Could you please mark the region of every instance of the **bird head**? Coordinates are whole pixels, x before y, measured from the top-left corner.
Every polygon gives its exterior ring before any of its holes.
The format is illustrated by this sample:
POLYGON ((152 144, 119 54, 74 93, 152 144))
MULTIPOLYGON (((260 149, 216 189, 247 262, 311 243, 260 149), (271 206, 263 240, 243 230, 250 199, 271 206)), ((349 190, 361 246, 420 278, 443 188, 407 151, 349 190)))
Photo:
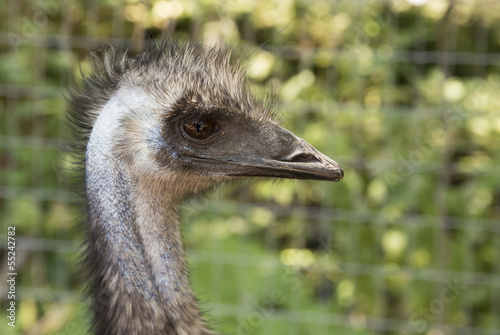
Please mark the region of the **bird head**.
POLYGON ((194 98, 177 104, 164 123, 163 138, 167 140, 166 144, 171 148, 179 160, 183 161, 187 168, 197 171, 202 171, 209 175, 223 177, 247 177, 256 176, 265 177, 338 181, 343 177, 343 171, 337 163, 291 132, 283 128, 273 119, 267 116, 263 117, 258 113, 247 113, 224 107, 211 106, 203 102, 199 103, 194 98))
POLYGON ((95 80, 114 79, 115 89, 107 104, 114 104, 127 111, 120 117, 120 133, 113 135, 116 139, 115 149, 120 161, 132 168, 141 169, 141 175, 161 175, 173 182, 185 184, 186 193, 194 192, 220 182, 241 177, 263 177, 338 181, 343 178, 343 170, 337 163, 291 132, 281 127, 275 116, 276 103, 256 99, 246 84, 240 60, 233 63, 230 52, 197 45, 180 46, 172 42, 152 46, 132 57, 109 52, 97 62, 103 75, 98 75, 95 80), (186 175, 191 176, 192 183, 186 184, 186 175))

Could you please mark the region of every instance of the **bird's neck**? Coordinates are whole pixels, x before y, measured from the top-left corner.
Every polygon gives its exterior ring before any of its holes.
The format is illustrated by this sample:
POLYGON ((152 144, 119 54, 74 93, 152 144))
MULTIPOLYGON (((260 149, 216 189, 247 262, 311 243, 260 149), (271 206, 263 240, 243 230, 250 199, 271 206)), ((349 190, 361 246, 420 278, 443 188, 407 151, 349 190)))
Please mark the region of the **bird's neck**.
POLYGON ((116 139, 120 136, 119 121, 130 108, 124 108, 122 98, 117 97, 111 99, 101 112, 93 128, 87 149, 86 162, 86 189, 89 213, 88 248, 85 265, 88 276, 88 291, 93 301, 95 331, 100 334, 207 334, 195 299, 189 287, 177 212, 177 204, 170 196, 168 179, 160 181, 139 174, 118 159, 115 154, 116 139))

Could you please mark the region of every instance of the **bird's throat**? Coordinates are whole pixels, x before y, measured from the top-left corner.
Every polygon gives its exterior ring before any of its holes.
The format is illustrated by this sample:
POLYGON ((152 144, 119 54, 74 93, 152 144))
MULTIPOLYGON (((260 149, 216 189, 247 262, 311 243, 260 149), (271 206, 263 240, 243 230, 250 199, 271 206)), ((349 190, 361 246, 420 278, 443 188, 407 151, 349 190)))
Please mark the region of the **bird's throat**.
POLYGON ((195 299, 189 287, 176 205, 169 197, 169 184, 138 175, 114 155, 114 140, 121 135, 117 126, 111 122, 124 116, 128 108, 121 108, 120 101, 111 99, 101 112, 95 124, 87 147, 86 162, 86 190, 89 213, 86 260, 84 264, 87 272, 88 292, 93 302, 95 331, 99 334, 203 334, 207 333, 195 299))

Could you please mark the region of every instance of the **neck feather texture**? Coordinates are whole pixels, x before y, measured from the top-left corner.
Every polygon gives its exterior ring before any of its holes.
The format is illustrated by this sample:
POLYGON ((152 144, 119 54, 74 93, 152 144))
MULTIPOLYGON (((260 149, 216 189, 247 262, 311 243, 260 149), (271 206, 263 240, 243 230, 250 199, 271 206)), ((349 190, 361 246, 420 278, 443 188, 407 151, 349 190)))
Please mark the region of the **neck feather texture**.
POLYGON ((93 300, 94 329, 97 334, 174 334, 185 335, 208 334, 193 294, 189 287, 177 212, 177 201, 169 197, 168 177, 164 182, 142 175, 119 159, 115 153, 116 141, 124 137, 120 121, 136 108, 153 108, 143 95, 136 96, 118 91, 102 109, 94 125, 87 148, 86 161, 86 189, 89 213, 88 250, 85 264, 88 275, 88 292, 93 300))

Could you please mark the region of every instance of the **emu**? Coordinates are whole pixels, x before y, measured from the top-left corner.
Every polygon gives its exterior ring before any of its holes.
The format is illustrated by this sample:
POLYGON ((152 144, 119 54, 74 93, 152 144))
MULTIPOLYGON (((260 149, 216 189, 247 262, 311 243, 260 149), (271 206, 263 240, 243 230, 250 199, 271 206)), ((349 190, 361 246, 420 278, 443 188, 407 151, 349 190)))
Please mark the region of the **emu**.
POLYGON ((178 218, 178 207, 186 198, 225 182, 248 177, 286 178, 337 181, 343 178, 343 172, 338 164, 289 131, 282 128, 276 120, 274 103, 254 98, 244 78, 244 67, 241 57, 233 62, 230 50, 193 44, 182 44, 170 40, 151 45, 133 55, 130 50, 119 51, 109 47, 92 54, 92 74, 83 76, 83 81, 69 92, 68 117, 74 133, 74 154, 81 158, 82 191, 86 208, 86 219, 83 224, 86 237, 82 266, 93 317, 92 330, 97 334, 167 334, 188 335, 211 334, 189 284, 178 218))

